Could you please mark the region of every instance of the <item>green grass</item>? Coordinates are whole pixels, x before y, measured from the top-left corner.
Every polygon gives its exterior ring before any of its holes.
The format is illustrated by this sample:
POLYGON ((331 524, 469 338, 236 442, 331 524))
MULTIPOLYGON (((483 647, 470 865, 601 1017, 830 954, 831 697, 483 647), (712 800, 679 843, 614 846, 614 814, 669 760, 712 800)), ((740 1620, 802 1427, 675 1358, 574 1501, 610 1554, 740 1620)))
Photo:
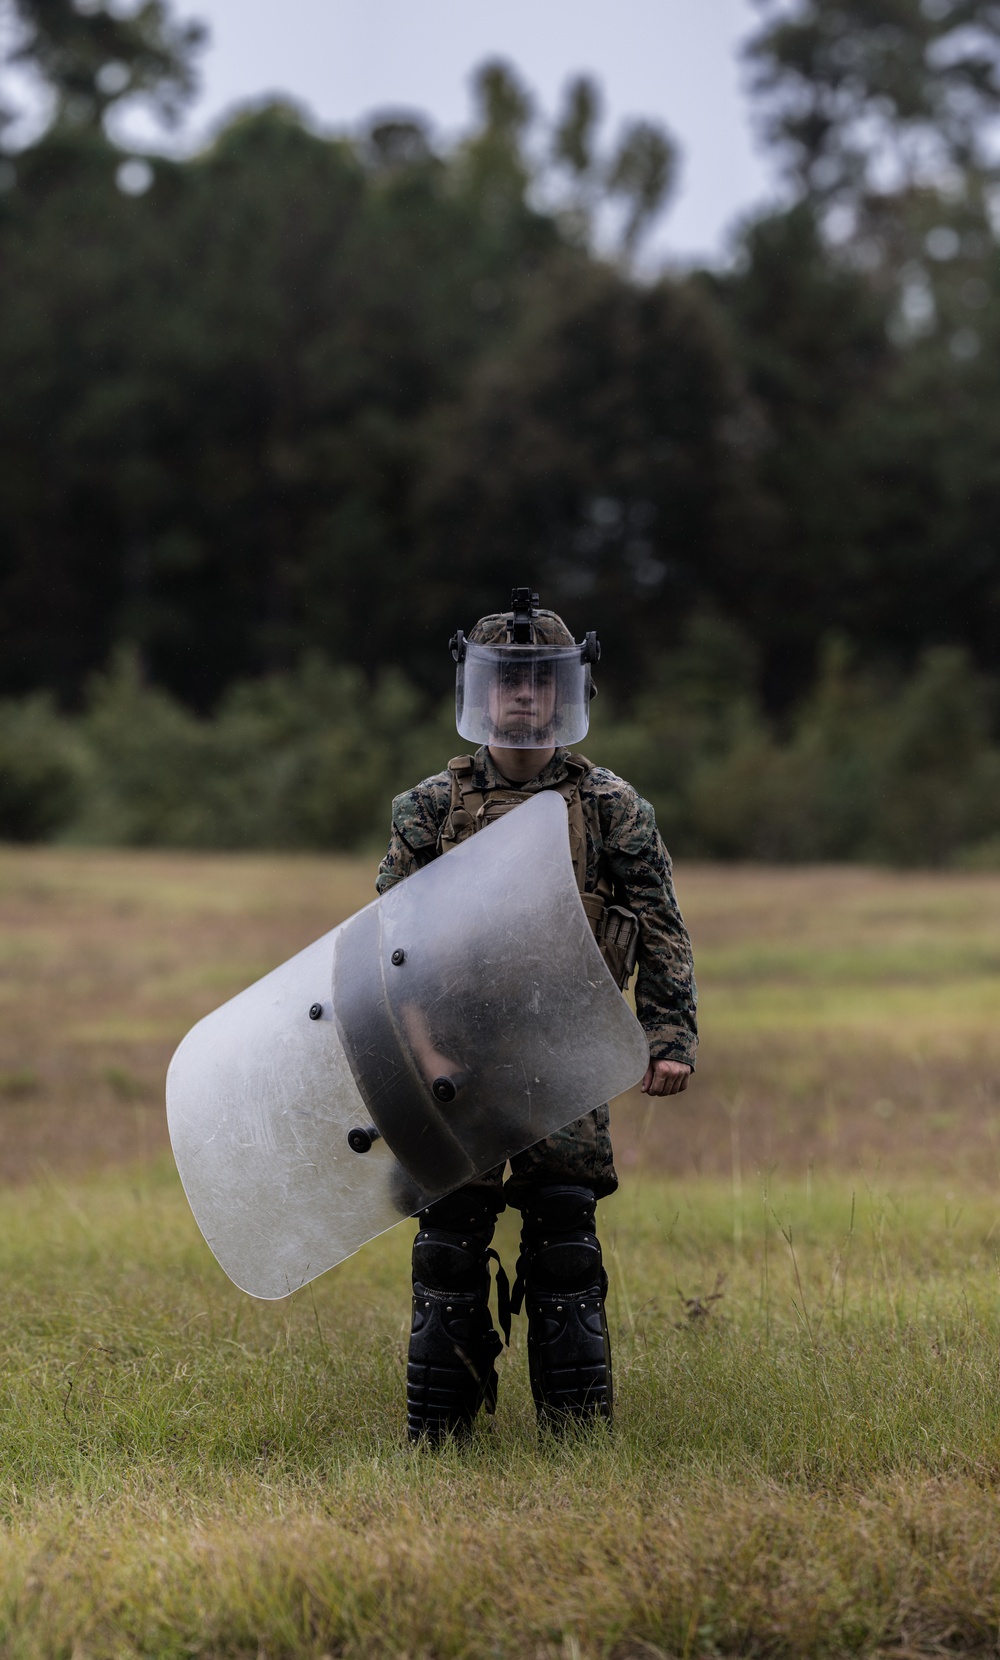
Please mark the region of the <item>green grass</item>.
MULTIPOLYGON (((415 1454, 401 1436, 409 1226, 397 1229, 285 1304, 255 1304, 229 1285, 197 1234, 170 1167, 69 1184, 54 1180, 0 1197, 0 1264, 7 1293, 3 1338, 5 1405, 0 1471, 0 1652, 5 1656, 499 1656, 779 1655, 990 1650, 1000 1624, 1000 1546, 994 1490, 1000 1475, 999 1203, 961 1204, 943 1189, 874 1187, 844 1179, 734 1191, 717 1183, 634 1182, 601 1209, 610 1273, 619 1408, 615 1431, 539 1442, 526 1386, 522 1330, 502 1363, 500 1409, 465 1448, 415 1454)), ((513 1257, 512 1218, 500 1230, 504 1256, 513 1257)))
MULTIPOLYGON (((501 1365, 500 1408, 467 1445, 430 1456, 407 1449, 401 1431, 410 1227, 397 1229, 284 1305, 255 1304, 231 1287, 198 1236, 165 1150, 161 1083, 171 1049, 195 1019, 369 899, 372 861, 0 848, 0 1348, 4 1390, 0 1440, 0 1660, 181 1660, 321 1660, 645 1660, 697 1656, 996 1655, 1000 1647, 1000 877, 840 870, 682 869, 678 885, 695 942, 703 1001, 703 1048, 692 1089, 671 1101, 615 1104, 615 1147, 626 1185, 602 1210, 619 1394, 615 1433, 539 1442, 525 1376, 523 1320, 501 1365)), ((509 1268, 517 1250, 509 1215, 497 1239, 509 1268)))

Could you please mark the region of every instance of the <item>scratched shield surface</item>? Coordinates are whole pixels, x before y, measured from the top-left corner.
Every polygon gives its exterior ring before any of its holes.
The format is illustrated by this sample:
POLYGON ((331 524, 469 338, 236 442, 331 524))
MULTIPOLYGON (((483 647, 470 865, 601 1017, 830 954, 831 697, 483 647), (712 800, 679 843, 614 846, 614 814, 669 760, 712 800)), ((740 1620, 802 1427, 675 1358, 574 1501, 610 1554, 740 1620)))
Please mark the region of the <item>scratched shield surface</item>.
POLYGON ((173 1151, 192 1210, 213 1253, 237 1285, 259 1298, 278 1298, 294 1291, 427 1202, 510 1157, 638 1081, 648 1061, 646 1039, 603 962, 579 899, 569 849, 566 805, 549 791, 528 797, 516 810, 404 882, 199 1022, 178 1047, 167 1077, 167 1113, 173 1151), (347 1136, 360 1128, 376 1136, 366 1152, 353 1151, 347 1136))

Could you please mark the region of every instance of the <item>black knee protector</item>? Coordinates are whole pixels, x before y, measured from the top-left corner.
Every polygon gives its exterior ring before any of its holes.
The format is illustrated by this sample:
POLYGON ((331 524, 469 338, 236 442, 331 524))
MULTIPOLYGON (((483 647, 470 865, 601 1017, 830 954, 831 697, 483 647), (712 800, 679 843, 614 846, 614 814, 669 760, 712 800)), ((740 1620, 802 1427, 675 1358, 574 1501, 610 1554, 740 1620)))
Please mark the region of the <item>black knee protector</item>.
POLYGON ((439 1228, 450 1231, 485 1235, 484 1243, 488 1245, 495 1228, 497 1216, 506 1206, 500 1191, 488 1188, 471 1186, 458 1190, 435 1201, 418 1213, 417 1219, 421 1227, 439 1228))
POLYGON ((420 1284, 436 1291, 482 1292, 484 1281, 488 1292, 488 1249, 496 1224, 497 1210, 502 1201, 497 1194, 460 1190, 429 1206, 418 1215, 419 1230, 413 1247, 412 1264, 414 1285, 420 1284))
POLYGON ((504 1345, 494 1329, 489 1309, 491 1240, 499 1204, 494 1197, 459 1192, 433 1204, 418 1216, 420 1226, 413 1248, 413 1315, 407 1366, 407 1407, 409 1439, 435 1442, 470 1425, 482 1404, 491 1412, 495 1409, 497 1382, 495 1359, 504 1345))
POLYGON ((596 1199, 591 1189, 572 1184, 538 1188, 524 1207, 521 1246, 513 1304, 516 1310, 523 1299, 528 1317, 528 1347, 531 1388, 540 1421, 556 1426, 570 1419, 611 1418, 612 1380, 610 1345, 605 1310, 607 1280, 595 1227, 596 1199))

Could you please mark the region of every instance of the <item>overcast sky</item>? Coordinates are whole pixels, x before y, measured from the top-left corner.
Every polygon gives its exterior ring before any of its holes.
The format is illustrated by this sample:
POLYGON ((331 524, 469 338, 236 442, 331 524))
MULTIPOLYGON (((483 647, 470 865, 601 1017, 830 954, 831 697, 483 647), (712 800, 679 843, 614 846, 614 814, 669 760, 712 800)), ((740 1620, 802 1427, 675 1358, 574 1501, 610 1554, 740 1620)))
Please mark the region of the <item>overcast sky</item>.
POLYGON ((501 55, 516 65, 544 108, 551 112, 568 77, 585 70, 603 85, 610 129, 629 115, 656 118, 678 138, 684 155, 679 190, 656 241, 665 252, 679 257, 719 253, 728 226, 746 208, 775 193, 773 173, 754 144, 738 52, 757 15, 751 0, 280 0, 179 0, 178 11, 205 19, 212 37, 202 60, 203 90, 185 129, 188 141, 203 135, 230 106, 271 93, 291 94, 326 127, 351 127, 376 110, 403 108, 425 112, 443 133, 457 132, 469 123, 469 72, 488 56, 501 55))

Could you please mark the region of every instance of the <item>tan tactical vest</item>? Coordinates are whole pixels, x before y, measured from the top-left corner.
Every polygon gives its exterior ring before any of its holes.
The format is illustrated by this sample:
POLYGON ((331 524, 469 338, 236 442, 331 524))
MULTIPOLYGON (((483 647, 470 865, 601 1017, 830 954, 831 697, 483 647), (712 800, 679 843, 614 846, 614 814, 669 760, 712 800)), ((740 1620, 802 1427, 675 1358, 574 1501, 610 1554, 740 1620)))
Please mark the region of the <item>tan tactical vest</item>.
MULTIPOLYGON (((550 787, 564 797, 568 808, 570 850, 582 904, 608 967, 623 991, 634 969, 639 941, 639 923, 633 913, 614 903, 612 885, 604 875, 599 873, 596 891, 586 891, 587 855, 586 823, 579 784, 594 764, 578 753, 566 757, 567 778, 550 787)), ((474 784, 474 758, 465 754, 448 761, 451 784, 450 807, 439 834, 439 850, 444 853, 525 801, 524 790, 501 787, 483 791, 474 784)))

